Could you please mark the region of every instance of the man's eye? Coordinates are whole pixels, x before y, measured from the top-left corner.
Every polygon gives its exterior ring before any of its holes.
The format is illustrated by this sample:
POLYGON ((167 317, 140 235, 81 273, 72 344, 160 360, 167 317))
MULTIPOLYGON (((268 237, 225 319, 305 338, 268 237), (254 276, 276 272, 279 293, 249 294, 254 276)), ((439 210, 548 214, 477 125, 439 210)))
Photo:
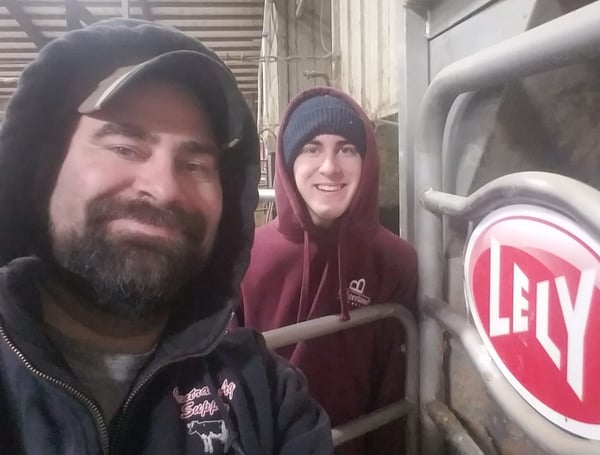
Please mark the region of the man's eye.
POLYGON ((316 154, 318 153, 320 149, 318 147, 312 146, 306 146, 302 148, 301 152, 307 154, 316 154))
POLYGON ((127 146, 117 145, 119 146, 113 146, 109 147, 110 150, 117 155, 121 156, 125 158, 136 158, 139 154, 135 148, 127 146))
POLYGON ((353 145, 346 145, 342 147, 341 152, 344 154, 354 155, 358 153, 356 149, 353 145))
POLYGON ((203 163, 197 163, 191 162, 186 164, 186 170, 194 172, 199 171, 203 172, 207 170, 207 166, 203 163))
POLYGON ((215 175, 217 170, 215 165, 213 164, 202 162, 189 162, 184 164, 184 169, 188 172, 200 177, 211 177, 215 175))

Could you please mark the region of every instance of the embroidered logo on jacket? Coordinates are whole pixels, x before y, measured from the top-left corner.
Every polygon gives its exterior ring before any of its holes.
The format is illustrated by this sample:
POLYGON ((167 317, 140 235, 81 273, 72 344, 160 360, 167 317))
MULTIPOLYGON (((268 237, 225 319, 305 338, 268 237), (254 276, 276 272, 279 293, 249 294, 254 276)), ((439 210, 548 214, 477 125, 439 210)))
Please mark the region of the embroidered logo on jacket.
POLYGON ((227 443, 228 445, 229 434, 225 422, 222 420, 211 420, 203 421, 193 420, 187 424, 188 433, 191 435, 197 434, 202 440, 205 453, 212 454, 214 453, 214 448, 213 441, 220 441, 225 447, 225 451, 228 451, 227 443))
POLYGON ((226 453, 229 448, 229 431, 224 420, 219 418, 223 412, 228 412, 237 387, 236 383, 225 379, 217 391, 218 395, 224 402, 225 409, 219 409, 219 405, 208 386, 197 387, 193 388, 186 393, 181 393, 178 387, 173 388, 172 394, 175 400, 180 407, 180 419, 185 422, 188 434, 201 438, 204 454, 215 454, 226 453))
MULTIPOLYGON (((178 387, 174 388, 172 393, 177 403, 181 405, 181 410, 180 419, 185 420, 195 416, 199 416, 203 418, 207 416, 212 416, 218 412, 218 406, 216 402, 212 397, 210 390, 208 386, 204 386, 200 388, 194 388, 184 395, 180 394, 178 387)), ((225 379, 218 391, 219 396, 227 397, 230 402, 233 398, 236 387, 236 384, 225 379)))
POLYGON ((347 298, 351 305, 355 307, 359 307, 368 305, 371 301, 371 298, 365 295, 364 293, 366 285, 366 280, 363 278, 351 281, 348 287, 347 294, 347 298))

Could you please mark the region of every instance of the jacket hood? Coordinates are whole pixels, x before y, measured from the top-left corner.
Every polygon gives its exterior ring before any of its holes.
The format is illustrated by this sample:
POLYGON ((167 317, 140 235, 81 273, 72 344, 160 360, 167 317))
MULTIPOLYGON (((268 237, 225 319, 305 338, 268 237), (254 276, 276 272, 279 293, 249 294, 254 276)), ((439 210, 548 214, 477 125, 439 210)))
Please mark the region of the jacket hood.
POLYGON ((348 95, 332 87, 314 87, 306 90, 297 95, 288 105, 280 125, 275 158, 275 180, 274 184, 276 199, 278 230, 285 236, 292 239, 301 239, 306 233, 310 237, 322 237, 323 233, 316 229, 311 220, 308 210, 297 189, 292 174, 286 166, 283 150, 283 133, 294 110, 307 99, 317 96, 328 95, 340 98, 354 110, 363 123, 366 140, 366 148, 363 160, 360 181, 355 195, 348 209, 342 216, 338 231, 366 232, 378 226, 378 185, 379 161, 373 128, 369 119, 357 103, 348 95))
MULTIPOLYGON (((1 266, 17 258, 41 253, 38 230, 47 235, 47 200, 40 202, 34 195, 40 181, 45 194, 50 195, 65 152, 65 145, 79 105, 95 88, 96 84, 119 67, 133 65, 170 51, 185 50, 200 52, 220 62, 216 54, 197 41, 172 28, 136 20, 115 19, 99 22, 83 29, 70 32, 45 46, 35 61, 28 66, 21 76, 18 87, 7 107, 5 120, 0 131, 0 260, 1 266)), ((230 308, 236 298, 240 281, 247 267, 254 230, 254 211, 257 201, 257 187, 259 176, 259 145, 255 124, 249 109, 244 105, 243 120, 243 135, 240 142, 223 152, 220 163, 223 192, 223 212, 212 259, 200 280, 207 291, 218 302, 229 302, 225 305, 230 308)))

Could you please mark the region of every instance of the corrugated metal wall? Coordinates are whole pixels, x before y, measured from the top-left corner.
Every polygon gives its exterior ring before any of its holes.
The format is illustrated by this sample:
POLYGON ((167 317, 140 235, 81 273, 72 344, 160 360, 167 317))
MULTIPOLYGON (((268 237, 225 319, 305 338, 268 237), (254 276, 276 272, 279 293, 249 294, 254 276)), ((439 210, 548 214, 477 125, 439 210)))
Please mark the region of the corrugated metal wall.
POLYGON ((400 62, 404 55, 402 0, 305 0, 297 14, 298 3, 287 0, 266 0, 259 82, 259 125, 267 163, 271 163, 268 156, 274 152, 279 123, 285 107, 298 92, 307 87, 328 83, 349 93, 363 108, 374 122, 381 163, 380 190, 380 220, 391 230, 398 232, 399 169, 406 166, 399 162, 397 125, 399 108, 400 74, 400 62))
POLYGON ((371 118, 377 119, 397 114, 399 109, 400 40, 402 23, 401 14, 402 2, 398 0, 304 0, 300 17, 296 17, 295 2, 267 0, 265 6, 265 20, 262 53, 263 89, 260 102, 263 107, 259 122, 266 126, 277 126, 283 108, 289 100, 304 88, 325 83, 323 77, 307 78, 305 74, 324 73, 329 75, 331 84, 349 93, 367 112, 371 118))
POLYGON ((259 74, 261 81, 259 108, 259 127, 264 128, 276 128, 285 107, 292 98, 303 89, 317 85, 323 85, 331 80, 331 66, 332 56, 329 51, 331 47, 331 0, 304 0, 299 18, 296 14, 295 2, 266 0, 265 5, 263 36, 259 74), (327 77, 313 77, 317 74, 322 74, 327 77))
POLYGON ((275 3, 271 1, 265 1, 263 35, 261 45, 258 79, 258 109, 257 122, 261 133, 277 127, 279 123, 280 103, 284 107, 287 100, 287 95, 282 93, 283 84, 280 80, 283 63, 280 58, 282 43, 287 35, 283 32, 286 24, 279 19, 275 3))
POLYGON ((332 39, 334 52, 339 58, 334 59, 333 68, 334 84, 353 96, 372 118, 381 118, 397 113, 399 108, 399 84, 398 78, 400 66, 398 39, 401 35, 399 29, 402 25, 399 9, 403 7, 401 0, 332 0, 332 39))

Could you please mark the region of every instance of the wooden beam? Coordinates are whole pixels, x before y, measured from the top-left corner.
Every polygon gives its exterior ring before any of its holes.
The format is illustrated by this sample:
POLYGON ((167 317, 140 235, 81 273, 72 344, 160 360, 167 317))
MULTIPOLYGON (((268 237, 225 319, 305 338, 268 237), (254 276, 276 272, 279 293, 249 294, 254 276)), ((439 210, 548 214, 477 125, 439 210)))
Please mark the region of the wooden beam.
POLYGON ((30 17, 26 14, 17 0, 4 0, 5 6, 11 16, 18 22, 21 27, 38 49, 40 49, 49 42, 49 39, 43 35, 40 31, 33 23, 30 17))

